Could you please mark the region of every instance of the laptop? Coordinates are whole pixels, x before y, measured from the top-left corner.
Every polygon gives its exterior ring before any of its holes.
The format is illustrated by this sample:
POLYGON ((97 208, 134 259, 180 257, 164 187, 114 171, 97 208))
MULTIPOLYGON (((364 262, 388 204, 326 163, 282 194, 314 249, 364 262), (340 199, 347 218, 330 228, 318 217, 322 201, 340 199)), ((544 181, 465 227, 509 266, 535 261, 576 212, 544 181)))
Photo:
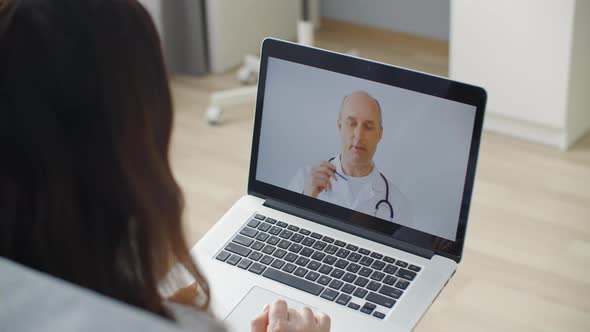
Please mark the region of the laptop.
POLYGON ((211 287, 211 311, 234 331, 250 331, 250 320, 261 311, 264 305, 281 297, 293 308, 305 306, 330 314, 333 331, 408 331, 413 329, 454 274, 462 257, 486 103, 486 93, 482 88, 408 69, 270 38, 263 41, 262 47, 247 194, 240 198, 197 244, 192 251, 211 287))

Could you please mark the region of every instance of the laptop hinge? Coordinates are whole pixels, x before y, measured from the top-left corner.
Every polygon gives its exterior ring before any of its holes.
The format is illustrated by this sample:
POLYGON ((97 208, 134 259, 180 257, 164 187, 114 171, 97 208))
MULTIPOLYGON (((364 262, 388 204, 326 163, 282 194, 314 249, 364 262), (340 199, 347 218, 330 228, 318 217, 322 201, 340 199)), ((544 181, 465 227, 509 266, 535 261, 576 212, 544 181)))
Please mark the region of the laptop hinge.
POLYGON ((315 222, 342 231, 376 242, 429 259, 433 258, 435 251, 419 247, 375 232, 362 227, 351 224, 328 216, 286 203, 267 198, 263 205, 267 207, 315 222))

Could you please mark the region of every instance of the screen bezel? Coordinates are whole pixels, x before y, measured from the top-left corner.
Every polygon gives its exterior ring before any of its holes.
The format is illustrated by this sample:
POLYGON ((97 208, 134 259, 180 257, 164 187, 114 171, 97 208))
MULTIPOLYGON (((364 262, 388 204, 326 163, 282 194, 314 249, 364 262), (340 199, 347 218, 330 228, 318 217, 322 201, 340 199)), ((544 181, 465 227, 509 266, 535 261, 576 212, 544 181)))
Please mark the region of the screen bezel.
POLYGON ((380 235, 391 236, 396 239, 426 249, 459 262, 462 254, 475 175, 487 96, 485 90, 479 87, 428 74, 341 54, 271 38, 263 40, 261 56, 253 136, 248 185, 248 194, 263 198, 269 198, 311 211, 320 211, 324 215, 344 222, 341 228, 354 234, 359 227, 371 230, 380 235), (474 106, 476 111, 465 181, 455 242, 393 223, 349 209, 296 193, 286 189, 256 180, 256 175, 263 110, 267 68, 269 56, 275 58, 347 75, 450 100, 474 106))

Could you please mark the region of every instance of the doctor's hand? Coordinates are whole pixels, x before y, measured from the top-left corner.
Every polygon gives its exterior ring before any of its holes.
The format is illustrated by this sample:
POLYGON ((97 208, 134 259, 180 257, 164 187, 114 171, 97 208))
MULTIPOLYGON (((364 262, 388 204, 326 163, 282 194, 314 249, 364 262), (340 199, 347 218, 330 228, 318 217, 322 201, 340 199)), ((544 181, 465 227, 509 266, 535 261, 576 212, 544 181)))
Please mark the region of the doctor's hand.
POLYGON ((300 310, 289 309, 285 301, 281 300, 276 300, 270 306, 266 305, 262 312, 251 322, 251 332, 265 332, 269 331, 276 332, 329 332, 330 328, 330 317, 324 313, 313 313, 312 310, 306 307, 300 310))
POLYGON ((332 189, 332 185, 330 181, 331 177, 332 178, 337 181, 336 174, 336 166, 326 161, 321 162, 312 166, 309 177, 306 179, 303 194, 316 198, 323 191, 327 189, 332 189))

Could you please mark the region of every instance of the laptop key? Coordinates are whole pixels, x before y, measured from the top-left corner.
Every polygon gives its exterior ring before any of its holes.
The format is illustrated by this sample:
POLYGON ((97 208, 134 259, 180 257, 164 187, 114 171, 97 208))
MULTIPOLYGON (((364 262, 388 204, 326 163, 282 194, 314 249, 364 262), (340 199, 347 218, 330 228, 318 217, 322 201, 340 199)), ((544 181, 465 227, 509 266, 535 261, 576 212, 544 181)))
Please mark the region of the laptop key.
POLYGON ((398 277, 400 277, 411 281, 415 278, 416 274, 415 272, 400 268, 395 275, 398 277))
POLYGON ((293 243, 289 248, 288 250, 295 253, 299 253, 303 247, 300 245, 296 243, 293 243))
POLYGON ((380 261, 376 261, 370 266, 375 270, 382 270, 385 266, 386 264, 384 262, 380 261))
POLYGON ((381 286, 378 282, 372 281, 370 281, 366 288, 373 291, 377 291, 380 287, 381 286))
POLYGON ((268 232, 273 235, 279 235, 277 234, 281 233, 282 229, 280 227, 276 226, 272 226, 268 232))
POLYGON ((248 238, 241 235, 236 235, 233 239, 232 241, 236 243, 240 244, 246 247, 248 247, 255 241, 252 239, 248 238))
POLYGON ((326 288, 322 294, 320 295, 321 297, 330 301, 334 301, 338 296, 340 293, 336 291, 329 288, 326 288))
POLYGON ((288 263, 283 267, 283 269, 282 270, 288 273, 292 273, 297 267, 295 265, 288 263))
POLYGON ((308 270, 302 267, 298 267, 293 274, 299 277, 303 277, 307 274, 308 270))
POLYGON ((391 309, 396 302, 396 300, 378 294, 373 292, 371 292, 366 296, 365 300, 376 303, 377 304, 391 309))
POLYGON ((348 271, 354 273, 356 273, 361 267, 360 265, 352 263, 353 264, 347 265, 349 266, 345 269, 348 271))
POLYGON ((221 251, 216 257, 216 259, 221 261, 223 262, 231 255, 230 253, 225 251, 221 251))
POLYGON ((287 253, 285 250, 281 249, 277 249, 272 255, 275 257, 279 258, 283 258, 287 253))
POLYGON ((319 261, 323 260, 323 259, 326 255, 325 253, 318 251, 317 251, 310 257, 313 259, 319 261))
POLYGON ((255 228, 261 223, 260 220, 255 219, 251 219, 247 224, 249 226, 255 228))
POLYGON ((275 236, 270 236, 266 242, 269 244, 273 245, 277 245, 277 242, 278 244, 280 240, 281 239, 275 236))
POLYGON ((324 251, 329 254, 335 254, 338 249, 338 247, 334 245, 328 245, 324 251))
POLYGON ((271 224, 269 224, 264 222, 262 223, 258 226, 259 231, 265 232, 267 231, 271 228, 271 224))
POLYGON ((301 228, 299 231, 299 233, 303 234, 304 235, 309 235, 312 233, 309 230, 301 228))
POLYGON ((262 275, 267 278, 271 279, 303 291, 310 293, 314 295, 319 295, 325 288, 307 280, 296 277, 273 268, 269 267, 262 275))
POLYGON ((342 241, 337 240, 333 243, 337 246, 341 247, 345 247, 346 243, 342 241))
POLYGON ((319 250, 323 250, 327 245, 328 244, 322 241, 316 241, 316 243, 311 247, 314 249, 319 250))
POLYGON ((345 293, 350 294, 356 289, 356 287, 350 284, 346 284, 342 287, 341 291, 345 293))
POLYGON ((408 263, 403 261, 397 260, 398 261, 394 264, 401 267, 405 267, 404 268, 408 266, 408 263))
POLYGON ((355 303, 351 302, 348 305, 348 307, 354 310, 358 310, 360 307, 361 306, 355 303))
POLYGON ((371 274, 370 278, 376 281, 381 281, 385 276, 385 274, 381 272, 377 271, 375 271, 371 274))
POLYGON ((358 250, 358 246, 353 245, 351 244, 347 244, 346 246, 346 250, 347 249, 353 252, 354 252, 358 250))
POLYGON ((293 262, 299 257, 296 254, 289 252, 285 257, 284 259, 289 262, 293 262))
POLYGON ((366 314, 368 314, 370 315, 376 307, 376 305, 372 303, 367 302, 361 309, 360 311, 366 314))
POLYGON ((285 264, 285 262, 279 259, 275 259, 271 265, 273 267, 277 269, 281 269, 285 264))
POLYGON ((226 263, 230 264, 235 266, 241 259, 241 257, 237 255, 231 255, 226 261, 226 263))
POLYGON ((229 243, 225 248, 225 250, 226 250, 233 253, 246 257, 252 252, 252 250, 237 244, 233 243, 229 243))
POLYGON ((319 272, 325 274, 329 274, 333 269, 334 268, 328 265, 324 264, 320 267, 319 272))
POLYGON ((344 294, 342 294, 337 298, 336 303, 346 306, 351 299, 351 296, 344 294))
POLYGON ((329 265, 333 265, 337 260, 337 258, 333 256, 329 255, 327 255, 323 260, 324 263, 329 265))
POLYGON ((247 257, 250 259, 254 261, 258 261, 263 255, 262 253, 255 251, 254 251, 247 257))
POLYGON ((285 249, 287 249, 291 244, 291 242, 287 240, 284 240, 284 239, 280 241, 277 246, 280 248, 285 249))
POLYGON ((263 265, 259 263, 253 263, 248 270, 249 271, 253 273, 260 274, 266 269, 266 266, 263 265))
POLYGON ((367 267, 364 267, 360 269, 359 274, 364 277, 368 277, 373 271, 373 270, 367 267))
POLYGON ((334 269, 330 274, 331 277, 338 278, 338 279, 342 277, 343 276, 345 272, 342 270, 338 269, 334 269))
POLYGON ((366 266, 370 266, 373 262, 375 260, 367 256, 366 256, 362 258, 359 263, 362 265, 366 266))
POLYGON ((342 248, 337 251, 336 256, 342 258, 346 258, 350 253, 350 251, 342 248))
POLYGON ((403 293, 403 291, 396 288, 390 287, 386 285, 384 285, 379 289, 379 293, 393 298, 395 299, 399 299, 399 298, 403 293))
POLYGON ((354 284, 357 286, 363 287, 370 281, 367 279, 362 277, 358 277, 355 281, 354 284))
POLYGON ((264 220, 266 217, 263 215, 259 214, 255 214, 254 218, 261 220, 264 220))
POLYGON ((316 281, 319 278, 320 274, 316 272, 312 271, 310 271, 305 277, 305 279, 312 281, 316 281))
POLYGON ((274 259, 273 257, 266 255, 260 259, 260 263, 265 265, 269 265, 274 259))
POLYGON ((395 261, 395 259, 388 256, 386 256, 383 258, 383 262, 384 261, 387 263, 393 264, 395 261))
POLYGON ((260 232, 256 237, 256 240, 262 241, 263 242, 267 240, 269 236, 268 234, 260 232))
POLYGON ((280 232, 279 237, 286 239, 289 239, 293 234, 293 232, 286 229, 285 229, 280 232))
POLYGON ((310 257, 314 252, 314 250, 310 248, 306 248, 308 247, 301 249, 300 255, 307 257, 310 257))
POLYGON ((356 297, 363 299, 368 293, 368 291, 364 289, 360 288, 358 288, 354 291, 353 295, 356 297))
POLYGON ((373 316, 377 318, 382 319, 385 317, 385 314, 381 313, 382 312, 375 311, 373 314, 373 316))
POLYGON ((395 285, 395 287, 399 288, 403 290, 407 289, 410 283, 408 281, 401 279, 399 279, 395 285))
POLYGON ((321 239, 325 242, 329 243, 333 243, 334 241, 334 239, 330 237, 326 236, 325 236, 321 239))
POLYGON ((313 260, 308 263, 307 268, 314 271, 318 270, 321 265, 319 262, 313 260))
POLYGON ((363 256, 358 253, 352 253, 347 257, 347 261, 348 260, 352 262, 358 262, 362 257, 363 256))
POLYGON ((295 264, 301 266, 305 266, 309 263, 310 259, 305 257, 299 257, 295 262, 295 264))
POLYGON ((240 232, 240 234, 247 236, 251 238, 254 238, 258 233, 258 231, 252 228, 248 227, 244 227, 240 232))
POLYGON ((328 285, 332 279, 330 277, 323 275, 321 276, 320 276, 317 282, 322 285, 328 285))
POLYGON ((321 239, 323 236, 322 235, 318 233, 313 232, 311 233, 311 237, 312 237, 316 239, 321 239))
POLYGON ((394 274, 398 269, 398 267, 394 266, 395 265, 388 264, 383 271, 384 272, 388 274, 394 274))
POLYGON ((370 251, 366 249, 362 248, 361 247, 358 251, 360 254, 365 255, 369 255, 370 253, 370 251))
POLYGON ((246 258, 244 258, 239 262, 237 266, 242 269, 247 269, 252 263, 252 261, 246 258))
POLYGON ((298 227, 294 225, 290 225, 286 228, 289 230, 296 232, 299 230, 299 227, 298 227))
POLYGON ((277 221, 276 225, 282 228, 284 228, 288 226, 288 224, 284 222, 280 221, 277 221))
POLYGON ((293 234, 290 239, 292 241, 296 243, 300 243, 305 237, 303 235, 299 234, 293 234))
POLYGON ((275 247, 270 245, 266 245, 262 250, 262 252, 269 255, 273 253, 274 252, 276 248, 275 247))
POLYGON ((393 276, 389 275, 388 276, 387 275, 383 281, 383 283, 384 283, 388 285, 394 285, 397 280, 397 278, 393 276))
POLYGON ((266 245, 263 242, 257 241, 251 246, 252 249, 256 250, 260 250, 266 245))
POLYGON ((306 237, 302 240, 301 244, 307 247, 310 247, 317 241, 312 238, 308 237, 306 237))
POLYGON ((421 268, 415 265, 411 265, 407 268, 410 270, 414 272, 418 272, 422 269, 421 268))
POLYGON ((349 263, 348 261, 341 259, 340 259, 333 265, 336 267, 341 269, 345 269, 346 267, 349 263))
POLYGON ((356 275, 351 273, 346 273, 342 278, 343 281, 351 283, 356 279, 356 275))
POLYGON ((265 221, 269 223, 274 224, 277 222, 276 219, 270 218, 271 217, 267 218, 266 219, 265 221))
POLYGON ((383 258, 383 255, 379 253, 374 252, 370 254, 370 257, 377 259, 379 259, 383 258))

